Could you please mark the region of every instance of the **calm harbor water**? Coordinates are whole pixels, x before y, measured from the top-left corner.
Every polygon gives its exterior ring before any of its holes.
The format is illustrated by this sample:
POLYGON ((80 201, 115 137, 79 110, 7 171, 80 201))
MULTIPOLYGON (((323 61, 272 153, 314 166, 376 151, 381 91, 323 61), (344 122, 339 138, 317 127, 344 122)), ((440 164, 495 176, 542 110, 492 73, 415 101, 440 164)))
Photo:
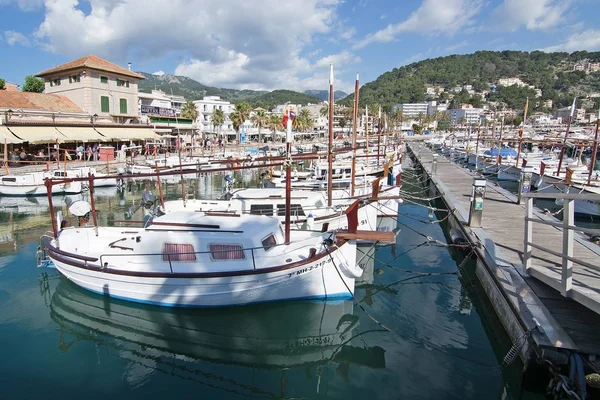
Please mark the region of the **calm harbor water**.
MULTIPOLYGON (((499 367, 510 344, 474 276, 474 264, 456 249, 425 243, 426 235, 445 244, 444 224, 434 223, 425 207, 406 203, 400 206, 399 234, 395 245, 359 248, 366 273, 357 285, 356 302, 292 302, 224 309, 192 310, 167 309, 112 300, 80 290, 52 269, 36 269, 35 254, 39 236, 50 228, 46 199, 0 199, 0 341, 4 348, 0 372, 0 399, 142 399, 187 397, 230 399, 244 398, 495 399, 539 398, 522 390, 521 364, 505 369, 499 367)), ((111 189, 98 193, 99 216, 102 224, 124 219, 126 211, 138 204, 145 183, 133 183, 121 190, 111 189)), ((188 181, 188 191, 195 191, 197 196, 216 196, 220 191, 222 176, 204 176, 188 181)), ((256 185, 255 176, 235 174, 241 185, 256 185)), ((170 182, 165 189, 170 197, 180 196, 181 186, 170 182)), ((408 180, 406 190, 419 194, 418 182, 408 180)), ((64 207, 66 199, 58 196, 55 201, 64 207)))

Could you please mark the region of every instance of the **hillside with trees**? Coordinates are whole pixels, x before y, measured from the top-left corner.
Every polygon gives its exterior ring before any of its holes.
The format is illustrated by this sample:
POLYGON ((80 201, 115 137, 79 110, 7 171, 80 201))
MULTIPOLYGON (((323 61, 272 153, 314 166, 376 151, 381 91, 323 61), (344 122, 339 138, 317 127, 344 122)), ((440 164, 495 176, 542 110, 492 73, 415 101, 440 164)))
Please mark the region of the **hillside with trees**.
MULTIPOLYGON (((394 104, 421 102, 429 100, 443 100, 449 97, 448 91, 457 86, 472 85, 475 92, 487 91, 502 78, 519 78, 524 82, 542 91, 541 100, 552 100, 555 108, 569 105, 575 96, 582 98, 593 92, 600 92, 600 71, 592 72, 574 71, 573 66, 584 59, 593 62, 600 62, 600 52, 579 51, 570 54, 561 52, 547 53, 540 51, 527 52, 513 51, 479 51, 473 54, 463 55, 454 55, 425 60, 394 69, 381 75, 376 80, 361 86, 360 105, 380 103, 388 112, 394 104), (446 90, 438 95, 426 95, 426 88, 431 86, 442 87, 446 90)), ((509 107, 522 108, 526 98, 535 99, 535 91, 527 87, 507 86, 498 86, 496 91, 489 94, 483 101, 494 101, 507 103, 509 107)), ((342 99, 341 104, 352 105, 354 94, 342 99)), ((471 97, 466 98, 465 93, 459 92, 453 96, 462 96, 459 100, 469 102, 471 97)), ((542 108, 541 102, 531 102, 532 109, 542 108)))
POLYGON ((167 74, 158 75, 142 72, 138 72, 146 78, 139 81, 138 86, 140 91, 149 93, 154 89, 162 90, 164 93, 183 96, 189 100, 196 100, 201 99, 205 96, 218 96, 222 99, 235 103, 266 93, 266 91, 243 90, 219 88, 204 85, 196 80, 183 76, 167 74))
POLYGON ((265 109, 270 110, 277 105, 288 103, 305 105, 309 103, 316 104, 321 103, 319 98, 302 93, 289 90, 274 90, 274 91, 262 94, 246 100, 252 107, 261 107, 265 109))

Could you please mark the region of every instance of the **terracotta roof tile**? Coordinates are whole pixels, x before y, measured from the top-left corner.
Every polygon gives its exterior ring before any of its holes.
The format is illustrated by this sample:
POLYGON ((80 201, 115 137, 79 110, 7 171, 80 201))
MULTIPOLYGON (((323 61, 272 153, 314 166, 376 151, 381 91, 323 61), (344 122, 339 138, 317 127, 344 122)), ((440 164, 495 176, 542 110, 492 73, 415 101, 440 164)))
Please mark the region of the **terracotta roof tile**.
POLYGON ((0 108, 6 108, 11 109, 16 112, 19 109, 52 111, 77 112, 81 113, 85 112, 70 99, 61 95, 14 91, 0 90, 0 108))
POLYGON ((78 68, 87 68, 116 73, 117 74, 133 77, 139 79, 144 79, 143 75, 134 72, 96 56, 94 55, 89 55, 79 59, 69 62, 47 70, 41 72, 35 75, 41 77, 53 74, 53 73, 66 71, 78 68))

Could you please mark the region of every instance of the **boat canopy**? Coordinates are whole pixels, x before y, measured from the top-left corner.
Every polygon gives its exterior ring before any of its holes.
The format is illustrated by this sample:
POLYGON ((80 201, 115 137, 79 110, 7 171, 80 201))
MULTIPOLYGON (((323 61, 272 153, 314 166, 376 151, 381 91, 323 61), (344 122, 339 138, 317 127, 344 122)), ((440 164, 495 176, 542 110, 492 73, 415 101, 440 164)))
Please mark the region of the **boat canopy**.
MULTIPOLYGON (((508 157, 517 157, 517 151, 513 149, 507 148, 502 148, 499 153, 501 157, 505 158, 508 157)), ((485 156, 498 156, 498 149, 494 147, 487 150, 484 153, 485 156)))

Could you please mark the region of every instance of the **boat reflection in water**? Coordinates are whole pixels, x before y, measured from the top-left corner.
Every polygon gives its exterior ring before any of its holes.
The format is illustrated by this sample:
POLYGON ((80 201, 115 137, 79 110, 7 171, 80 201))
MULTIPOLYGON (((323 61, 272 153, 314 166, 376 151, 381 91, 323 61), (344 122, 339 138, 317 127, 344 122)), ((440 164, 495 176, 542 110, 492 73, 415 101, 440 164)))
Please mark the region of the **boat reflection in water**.
POLYGON ((116 300, 89 293, 61 277, 51 301, 51 317, 60 327, 60 349, 66 351, 80 341, 88 341, 117 350, 118 357, 131 364, 140 364, 144 371, 133 374, 142 377, 141 382, 129 382, 136 387, 147 382, 157 371, 190 379, 190 370, 198 369, 193 372, 194 379, 206 380, 208 375, 213 376, 211 365, 219 371, 218 383, 223 389, 230 390, 232 385, 238 390, 258 390, 279 393, 284 390, 286 374, 294 373, 289 369, 302 368, 302 375, 311 380, 302 386, 309 385, 309 391, 325 392, 326 388, 321 382, 321 374, 326 366, 332 367, 339 378, 348 383, 348 371, 352 364, 376 368, 385 368, 384 350, 380 347, 353 347, 350 342, 358 333, 359 319, 353 313, 353 303, 349 301, 325 302, 290 302, 217 309, 176 309, 148 306, 116 300), (240 372, 238 367, 265 370, 281 370, 281 378, 266 381, 276 384, 273 388, 250 388, 235 382, 240 372), (222 364, 230 365, 231 369, 223 369, 222 364))

